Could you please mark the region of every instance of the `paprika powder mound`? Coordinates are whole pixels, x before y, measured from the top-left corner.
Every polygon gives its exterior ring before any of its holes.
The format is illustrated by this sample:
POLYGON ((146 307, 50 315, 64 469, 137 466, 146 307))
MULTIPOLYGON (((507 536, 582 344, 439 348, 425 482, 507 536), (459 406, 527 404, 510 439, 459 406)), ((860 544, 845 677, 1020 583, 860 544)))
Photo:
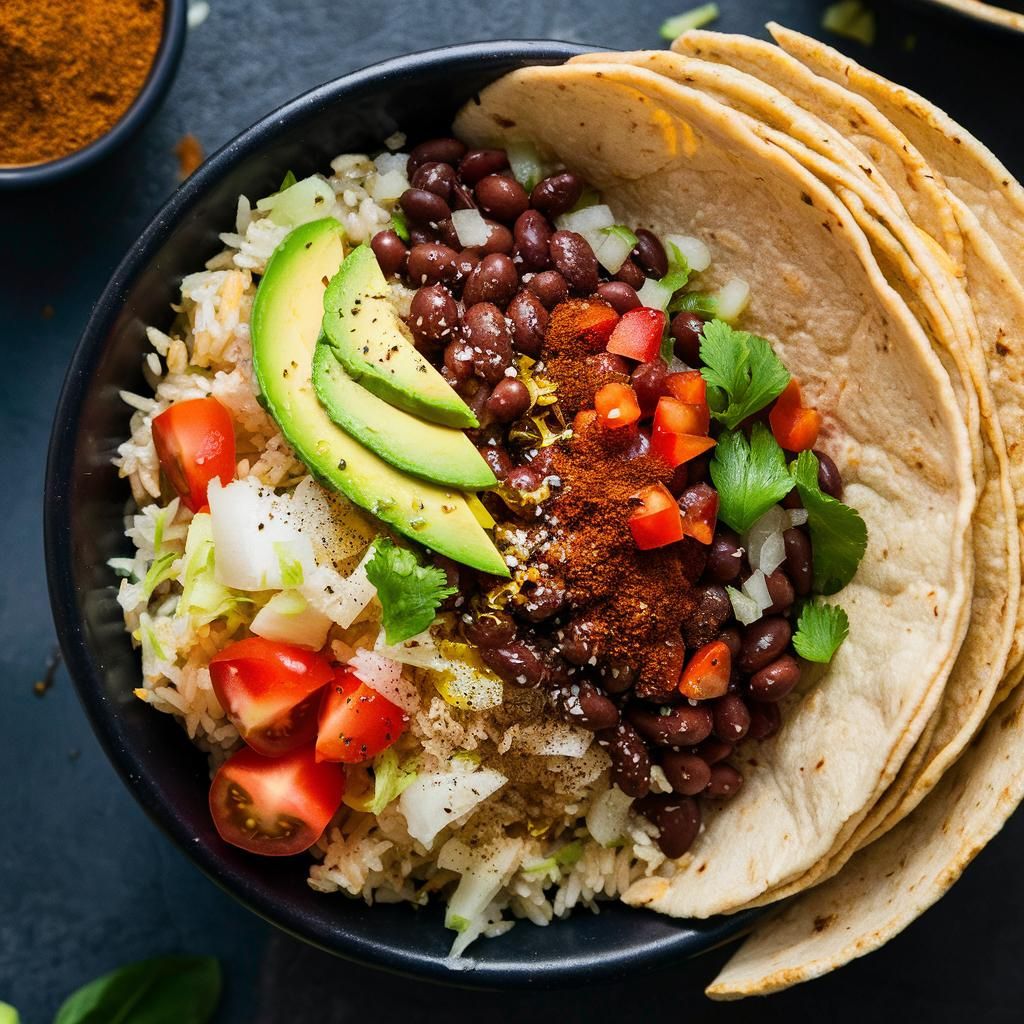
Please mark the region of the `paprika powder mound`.
POLYGON ((144 85, 159 48, 164 24, 164 0, 58 0, 48 3, 37 0, 1 0, 0 5, 0 165, 19 166, 51 161, 74 153, 104 135, 124 115, 144 85))

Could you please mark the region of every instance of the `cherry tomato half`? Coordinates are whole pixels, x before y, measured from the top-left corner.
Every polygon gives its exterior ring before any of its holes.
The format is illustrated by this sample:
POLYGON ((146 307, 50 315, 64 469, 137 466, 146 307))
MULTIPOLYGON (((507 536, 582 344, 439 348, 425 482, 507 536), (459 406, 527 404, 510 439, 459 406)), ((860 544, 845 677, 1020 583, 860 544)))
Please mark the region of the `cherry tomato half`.
POLYGON ((629 519, 629 525, 638 549, 645 550, 661 547, 682 539, 683 535, 682 520, 676 500, 664 484, 659 483, 643 488, 633 499, 639 506, 629 519))
POLYGON ((252 637, 232 644, 214 656, 210 663, 211 680, 218 700, 246 743, 261 754, 274 757, 310 742, 316 734, 316 717, 320 690, 334 677, 333 668, 324 657, 301 648, 256 637, 252 637))
POLYGON ((209 397, 176 403, 154 418, 152 422, 153 440, 162 469, 184 504, 193 512, 199 511, 207 502, 207 487, 212 479, 217 478, 225 485, 235 476, 235 439, 230 414, 215 398, 209 397))
POLYGON ((710 545, 713 541, 719 506, 719 496, 717 491, 706 483, 700 482, 687 488, 682 494, 679 500, 682 516, 682 527, 684 534, 693 538, 703 545, 710 545))
POLYGON ((728 690, 731 668, 731 655, 728 647, 724 641, 715 640, 697 649, 684 669, 679 682, 679 690, 686 697, 696 700, 706 700, 723 696, 728 690))
POLYGON ((630 385, 612 381, 598 389, 594 399, 596 411, 602 427, 609 429, 616 429, 632 425, 640 419, 641 411, 635 391, 630 385))
POLYGON ((803 406, 800 388, 796 379, 792 377, 786 388, 777 398, 769 414, 769 423, 776 439, 782 448, 794 452, 812 449, 817 441, 821 423, 821 416, 817 411, 803 406))
POLYGON ((394 743, 404 731, 409 719, 403 710, 368 686, 346 667, 335 669, 334 682, 326 689, 320 709, 316 754, 317 761, 338 761, 353 764, 371 759, 394 743))
POLYGON ((660 310, 647 307, 639 307, 629 311, 623 315, 611 333, 607 346, 609 352, 642 362, 649 362, 659 356, 666 320, 665 314, 660 310))
POLYGON ((345 789, 345 773, 339 765, 317 762, 312 748, 307 747, 270 759, 248 748, 241 748, 218 769, 210 789, 209 804, 215 827, 223 840, 248 852, 270 856, 286 856, 304 852, 318 840, 341 804, 345 789))

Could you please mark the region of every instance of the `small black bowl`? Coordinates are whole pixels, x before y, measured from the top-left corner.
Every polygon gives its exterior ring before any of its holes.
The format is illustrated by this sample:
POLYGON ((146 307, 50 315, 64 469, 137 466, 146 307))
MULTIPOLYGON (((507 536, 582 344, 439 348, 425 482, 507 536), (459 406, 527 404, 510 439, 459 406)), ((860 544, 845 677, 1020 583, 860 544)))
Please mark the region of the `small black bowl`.
POLYGON ((267 116, 214 155, 171 197, 124 259, 98 302, 69 368, 54 422, 45 487, 46 556, 52 605, 65 659, 95 731, 123 779, 147 812, 212 879, 257 913, 292 934, 351 960, 448 982, 481 987, 553 985, 611 977, 700 952, 739 934, 753 919, 748 913, 709 921, 682 922, 617 904, 606 905, 599 916, 584 911, 544 929, 522 923, 501 938, 480 941, 470 950, 475 969, 456 973, 444 966, 453 933, 444 930, 438 907, 419 912, 404 905, 365 906, 362 902, 314 893, 306 884, 307 858, 275 859, 253 857, 220 841, 207 810, 208 775, 205 760, 170 717, 152 711, 131 695, 140 677, 139 659, 124 630, 108 559, 128 553, 122 522, 128 492, 109 461, 126 435, 129 411, 118 399, 119 388, 143 389, 140 369, 146 345, 144 324, 167 325, 180 279, 221 248, 216 234, 233 223, 237 195, 259 196, 271 193, 289 168, 301 177, 321 168, 339 152, 373 150, 397 129, 407 132, 412 142, 448 130, 455 111, 488 82, 523 65, 560 63, 581 48, 547 41, 458 45, 392 60, 319 87, 267 116))
POLYGON ((169 88, 180 62, 187 30, 187 0, 164 0, 164 19, 161 39, 150 71, 140 91, 123 115, 107 132, 81 149, 58 159, 22 166, 0 166, 0 190, 23 188, 51 184, 78 172, 109 154, 130 138, 156 110, 169 88))

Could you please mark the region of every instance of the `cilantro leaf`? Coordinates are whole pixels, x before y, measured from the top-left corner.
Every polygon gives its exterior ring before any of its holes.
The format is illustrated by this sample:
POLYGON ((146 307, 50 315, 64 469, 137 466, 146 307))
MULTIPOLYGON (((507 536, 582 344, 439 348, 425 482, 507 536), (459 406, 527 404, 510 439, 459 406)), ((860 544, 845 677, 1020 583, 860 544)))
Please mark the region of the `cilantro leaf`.
POLYGON ((708 400, 712 415, 730 429, 734 429, 746 418, 767 405, 779 395, 789 383, 790 375, 773 351, 768 341, 750 333, 736 330, 723 321, 716 319, 705 324, 700 347, 701 360, 705 364, 701 372, 708 385, 708 400))
POLYGON ((760 423, 754 423, 749 444, 742 431, 726 430, 719 436, 710 467, 710 475, 719 495, 719 517, 737 532, 745 532, 763 514, 792 490, 794 483, 787 470, 783 451, 768 428, 760 423))
POLYGON ((396 206, 392 212, 389 226, 400 238, 404 242, 408 243, 410 240, 410 234, 407 220, 404 213, 400 207, 396 206))
POLYGON ((717 311, 717 301, 714 296, 708 293, 699 291, 691 291, 678 294, 673 298, 668 307, 668 312, 672 314, 680 312, 693 312, 703 317, 710 318, 715 316, 717 311))
POLYGON ((375 587, 383 610, 382 620, 387 643, 393 645, 404 641, 428 628, 433 621, 437 609, 444 599, 455 593, 457 588, 446 585, 445 572, 434 566, 422 566, 413 550, 396 546, 392 541, 378 538, 374 543, 374 554, 365 567, 368 578, 375 587))
POLYGON ((817 592, 828 595, 841 590, 853 577, 867 546, 867 528, 859 513, 851 507, 822 492, 818 482, 818 459, 811 451, 802 451, 789 468, 803 504, 807 511, 813 554, 814 588, 817 592))
POLYGON ((813 602, 806 602, 800 612, 797 624, 797 630, 792 639, 793 645, 799 655, 806 660, 826 664, 831 661, 837 650, 849 633, 849 622, 847 614, 841 607, 813 602))

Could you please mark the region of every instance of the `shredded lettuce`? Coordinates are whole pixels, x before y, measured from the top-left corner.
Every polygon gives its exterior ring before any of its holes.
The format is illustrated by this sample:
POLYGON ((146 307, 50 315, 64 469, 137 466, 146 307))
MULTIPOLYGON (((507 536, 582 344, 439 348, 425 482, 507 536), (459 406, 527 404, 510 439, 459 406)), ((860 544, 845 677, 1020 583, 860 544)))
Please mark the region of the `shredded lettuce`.
POLYGON ((401 765, 397 754, 393 748, 389 748, 376 757, 373 764, 374 784, 373 796, 366 808, 369 813, 376 815, 400 796, 417 777, 416 764, 415 760, 408 761, 405 765, 401 765))
POLYGON ((537 874, 572 866, 579 861, 583 853, 583 846, 581 840, 574 840, 561 847, 547 858, 522 866, 523 873, 537 874))
POLYGON ((709 2, 665 20, 660 27, 659 32, 662 39, 671 42, 687 31, 701 28, 714 21, 719 17, 720 13, 717 3, 709 2))
POLYGON ((194 515, 187 535, 181 580, 183 591, 177 609, 177 615, 190 615, 196 625, 203 625, 223 617, 236 616, 242 606, 253 604, 252 599, 217 582, 215 576, 215 552, 213 540, 211 516, 205 512, 194 515))
POLYGON ((273 547, 277 557, 281 575, 282 586, 285 590, 300 587, 304 582, 304 574, 302 562, 295 555, 288 542, 274 542, 273 547))

